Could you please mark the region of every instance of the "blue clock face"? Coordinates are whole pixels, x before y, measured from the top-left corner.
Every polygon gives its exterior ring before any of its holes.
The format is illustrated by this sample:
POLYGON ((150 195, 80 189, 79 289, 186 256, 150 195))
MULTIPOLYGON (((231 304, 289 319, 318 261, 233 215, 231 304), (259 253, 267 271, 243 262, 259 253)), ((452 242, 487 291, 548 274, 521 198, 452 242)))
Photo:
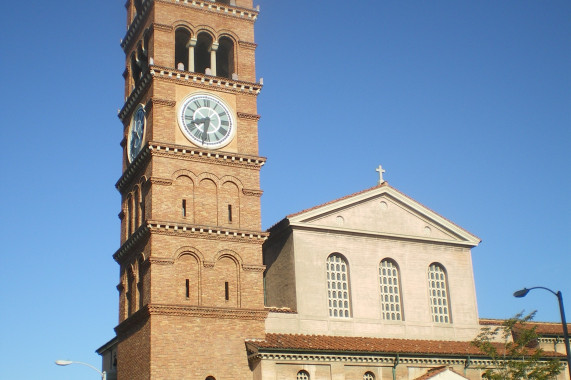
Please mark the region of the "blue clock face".
POLYGON ((132 162, 137 156, 141 150, 143 145, 144 136, 145 130, 145 113, 143 105, 140 104, 136 109, 133 115, 131 122, 129 133, 127 139, 127 150, 129 161, 132 162))
POLYGON ((220 148, 228 144, 232 139, 235 129, 235 125, 233 115, 228 106, 219 98, 206 94, 197 94, 189 97, 185 100, 179 110, 179 124, 183 133, 190 141, 199 146, 206 148, 215 149, 220 148))

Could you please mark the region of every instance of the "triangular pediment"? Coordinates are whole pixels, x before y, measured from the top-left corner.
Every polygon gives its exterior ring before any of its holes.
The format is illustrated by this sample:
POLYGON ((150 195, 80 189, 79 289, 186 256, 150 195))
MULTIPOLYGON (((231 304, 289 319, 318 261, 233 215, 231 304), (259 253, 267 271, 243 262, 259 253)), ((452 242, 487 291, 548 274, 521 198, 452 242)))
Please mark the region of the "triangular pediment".
POLYGON ((470 246, 475 246, 481 241, 477 237, 385 183, 385 184, 301 212, 288 217, 290 225, 318 229, 328 229, 342 232, 384 235, 408 239, 455 243, 470 246))

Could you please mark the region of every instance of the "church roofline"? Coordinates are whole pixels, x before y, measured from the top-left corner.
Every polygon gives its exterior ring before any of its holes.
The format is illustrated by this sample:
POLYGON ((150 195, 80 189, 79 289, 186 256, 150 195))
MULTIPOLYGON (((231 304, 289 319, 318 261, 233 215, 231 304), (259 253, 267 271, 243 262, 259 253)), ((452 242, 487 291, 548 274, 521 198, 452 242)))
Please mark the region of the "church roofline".
MULTIPOLYGON (((281 334, 269 333, 264 340, 246 340, 246 344, 256 349, 259 353, 266 352, 305 352, 328 353, 363 354, 392 355, 434 356, 453 357, 471 357, 486 358, 486 355, 469 341, 453 341, 419 340, 383 338, 336 336, 288 334, 281 334)), ((564 358, 565 354, 554 352, 543 352, 541 357, 550 358, 564 358)), ((501 343, 497 343, 497 349, 501 352, 505 346, 501 343)))
POLYGON ((445 226, 464 240, 464 245, 475 246, 481 242, 480 238, 412 198, 391 186, 386 181, 381 184, 322 204, 288 215, 283 219, 268 229, 268 232, 274 232, 286 226, 296 224, 300 222, 302 223, 327 211, 335 205, 344 206, 351 203, 352 200, 358 201, 369 196, 374 196, 383 193, 388 193, 400 199, 402 202, 407 203, 436 222, 445 226))

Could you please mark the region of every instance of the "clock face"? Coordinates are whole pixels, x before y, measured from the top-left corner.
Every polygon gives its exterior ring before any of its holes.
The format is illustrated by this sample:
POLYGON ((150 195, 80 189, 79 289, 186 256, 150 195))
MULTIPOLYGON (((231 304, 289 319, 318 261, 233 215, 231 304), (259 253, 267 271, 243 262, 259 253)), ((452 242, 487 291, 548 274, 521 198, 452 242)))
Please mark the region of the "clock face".
POLYGON ((127 139, 127 151, 129 162, 133 161, 142 149, 144 137, 145 129, 145 111, 143 105, 139 104, 135 110, 133 114, 131 122, 127 139))
POLYGON ((179 110, 179 124, 183 133, 190 141, 199 146, 212 149, 220 148, 226 145, 231 141, 235 131, 235 124, 234 119, 229 107, 220 99, 211 95, 203 94, 195 94, 185 99, 179 110))

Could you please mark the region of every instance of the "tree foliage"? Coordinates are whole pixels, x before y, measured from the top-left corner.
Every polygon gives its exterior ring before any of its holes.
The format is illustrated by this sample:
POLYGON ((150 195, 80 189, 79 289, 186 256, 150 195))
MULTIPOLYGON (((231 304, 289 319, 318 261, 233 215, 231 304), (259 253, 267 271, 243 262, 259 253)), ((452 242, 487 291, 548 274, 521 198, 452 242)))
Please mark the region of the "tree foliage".
POLYGON ((562 370, 563 366, 558 359, 546 359, 543 351, 538 345, 537 341, 538 337, 535 326, 529 326, 528 322, 533 319, 535 311, 524 316, 522 312, 503 322, 501 326, 491 327, 484 327, 472 343, 494 362, 492 367, 484 368, 483 378, 494 380, 509 380, 530 379, 545 380, 555 378, 562 370))

